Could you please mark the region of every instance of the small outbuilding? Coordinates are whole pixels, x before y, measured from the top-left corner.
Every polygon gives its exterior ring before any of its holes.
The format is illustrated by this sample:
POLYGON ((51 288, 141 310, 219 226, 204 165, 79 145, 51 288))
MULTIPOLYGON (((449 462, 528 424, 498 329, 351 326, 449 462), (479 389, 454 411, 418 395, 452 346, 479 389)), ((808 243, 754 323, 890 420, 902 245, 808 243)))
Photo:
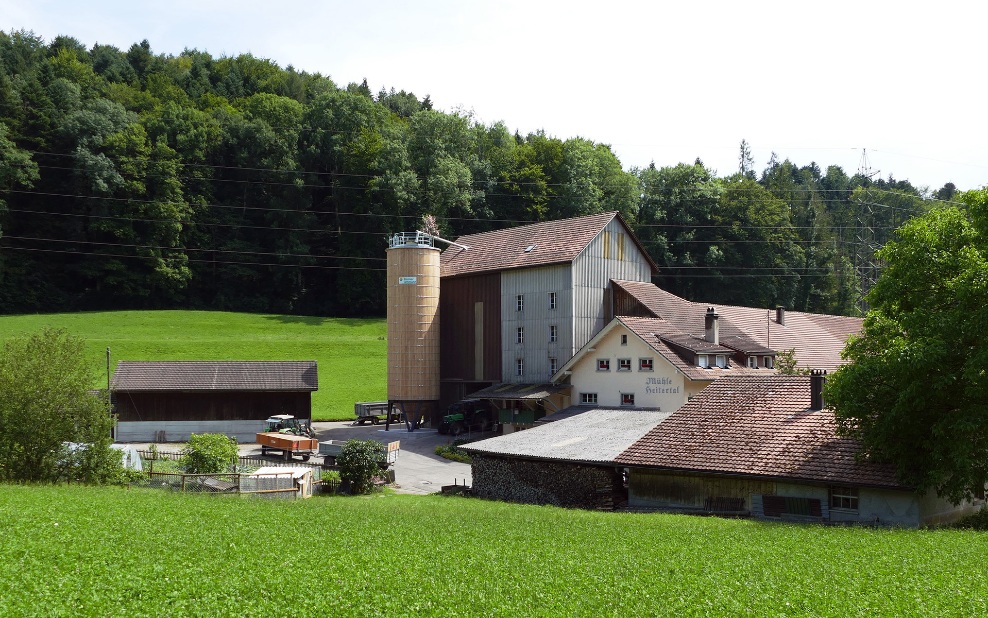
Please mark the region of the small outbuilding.
POLYGON ((241 442, 254 442, 256 432, 263 431, 265 419, 274 414, 290 414, 300 419, 311 420, 311 394, 318 389, 317 362, 311 361, 119 361, 111 383, 111 392, 117 417, 116 440, 120 442, 159 442, 186 441, 192 433, 219 433, 234 437, 241 442))
POLYGON ((530 429, 467 444, 460 447, 471 454, 472 490, 474 495, 485 498, 523 503, 609 510, 626 501, 627 493, 622 467, 614 464, 614 458, 669 415, 658 410, 589 408, 574 406, 547 417, 530 429))

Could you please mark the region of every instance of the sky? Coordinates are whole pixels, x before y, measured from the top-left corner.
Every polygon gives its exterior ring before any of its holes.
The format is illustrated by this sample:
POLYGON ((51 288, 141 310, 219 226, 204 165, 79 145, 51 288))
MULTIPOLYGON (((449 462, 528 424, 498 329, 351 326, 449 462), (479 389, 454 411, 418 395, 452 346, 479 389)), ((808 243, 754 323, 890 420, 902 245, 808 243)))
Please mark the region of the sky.
POLYGON ((468 113, 484 125, 500 121, 523 134, 539 130, 561 139, 581 137, 610 146, 625 167, 670 166, 699 159, 723 177, 738 170, 740 141, 748 141, 759 174, 773 153, 798 165, 840 166, 850 175, 859 170, 864 152, 872 172, 935 190, 950 182, 965 190, 988 185, 988 124, 985 119, 982 33, 988 2, 897 3, 880 1, 778 2, 565 1, 377 0, 365 2, 282 0, 278 2, 187 0, 147 3, 140 0, 0 0, 0 29, 32 31, 47 41, 64 33, 91 47, 98 42, 125 49, 146 38, 155 54, 178 55, 186 48, 207 51, 216 57, 249 53, 297 69, 329 76, 340 86, 366 79, 373 93, 392 88, 430 96, 436 109, 468 113))

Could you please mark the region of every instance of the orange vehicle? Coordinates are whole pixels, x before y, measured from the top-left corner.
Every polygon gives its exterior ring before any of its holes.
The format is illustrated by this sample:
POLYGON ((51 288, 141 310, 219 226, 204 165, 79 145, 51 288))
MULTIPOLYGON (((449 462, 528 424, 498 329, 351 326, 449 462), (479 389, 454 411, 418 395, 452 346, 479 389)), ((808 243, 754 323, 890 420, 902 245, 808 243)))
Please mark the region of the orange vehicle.
POLYGON ((319 444, 310 425, 290 415, 275 415, 266 420, 266 431, 256 434, 256 442, 261 445, 262 456, 272 451, 279 451, 283 459, 288 460, 300 455, 303 461, 308 461, 310 457, 318 452, 319 444))

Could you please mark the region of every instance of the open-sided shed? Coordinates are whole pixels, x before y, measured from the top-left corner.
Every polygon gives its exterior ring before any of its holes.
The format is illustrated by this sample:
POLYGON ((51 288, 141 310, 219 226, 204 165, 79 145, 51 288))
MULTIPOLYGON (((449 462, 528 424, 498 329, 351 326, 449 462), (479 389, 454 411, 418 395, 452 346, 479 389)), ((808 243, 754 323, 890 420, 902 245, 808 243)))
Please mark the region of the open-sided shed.
POLYGON ((290 414, 301 419, 311 420, 311 394, 318 389, 317 361, 119 361, 110 386, 118 419, 116 434, 117 441, 186 441, 192 433, 220 433, 235 437, 242 442, 254 442, 255 433, 262 430, 265 419, 274 414, 290 414))

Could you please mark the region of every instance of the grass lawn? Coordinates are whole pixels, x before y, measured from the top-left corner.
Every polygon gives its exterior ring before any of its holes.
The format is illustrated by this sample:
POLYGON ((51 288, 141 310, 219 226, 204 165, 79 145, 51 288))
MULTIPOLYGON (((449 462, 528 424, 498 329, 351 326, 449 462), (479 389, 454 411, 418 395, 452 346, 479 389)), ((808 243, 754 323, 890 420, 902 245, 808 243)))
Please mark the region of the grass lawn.
POLYGON ((189 495, 142 489, 8 486, 0 488, 0 557, 0 616, 94 616, 163 615, 174 616, 657 616, 706 615, 799 616, 897 615, 974 616, 988 614, 988 535, 956 530, 921 531, 830 528, 668 515, 599 513, 435 496, 381 495, 363 498, 321 497, 295 502, 189 495))
POLYGON ((313 394, 313 415, 316 420, 336 420, 353 419, 353 402, 386 400, 386 323, 384 319, 342 319, 198 311, 121 311, 83 313, 0 316, 0 341, 16 335, 33 333, 45 327, 65 328, 71 334, 85 339, 91 352, 96 381, 94 387, 106 387, 106 347, 111 348, 111 369, 121 360, 318 360, 319 390, 313 394))

